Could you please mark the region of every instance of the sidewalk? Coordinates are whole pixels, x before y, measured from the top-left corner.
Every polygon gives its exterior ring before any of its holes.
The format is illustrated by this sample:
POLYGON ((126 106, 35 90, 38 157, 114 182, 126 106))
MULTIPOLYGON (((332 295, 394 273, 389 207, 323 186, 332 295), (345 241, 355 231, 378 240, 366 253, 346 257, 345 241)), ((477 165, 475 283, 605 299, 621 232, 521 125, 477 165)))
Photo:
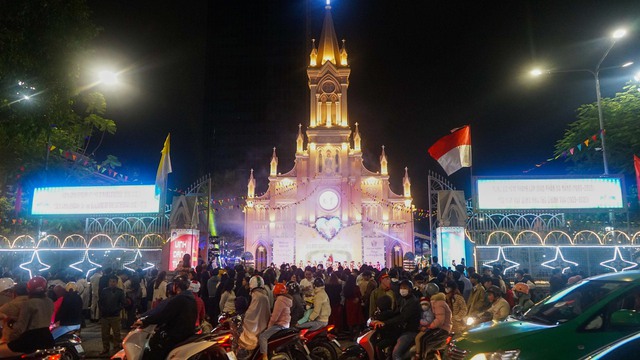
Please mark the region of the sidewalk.
MULTIPOLYGON (((95 323, 88 321, 85 328, 81 329, 81 333, 82 345, 85 351, 86 359, 104 359, 109 358, 116 352, 113 348, 108 355, 99 355, 102 351, 101 328, 99 321, 95 323)), ((129 331, 123 329, 121 332, 122 339, 129 331)))

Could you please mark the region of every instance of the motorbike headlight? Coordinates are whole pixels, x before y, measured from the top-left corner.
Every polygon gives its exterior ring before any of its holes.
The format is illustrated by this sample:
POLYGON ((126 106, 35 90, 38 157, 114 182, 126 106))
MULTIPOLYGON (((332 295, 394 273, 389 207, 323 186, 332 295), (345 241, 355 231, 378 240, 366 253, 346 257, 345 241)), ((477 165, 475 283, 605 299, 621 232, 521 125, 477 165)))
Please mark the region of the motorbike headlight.
POLYGON ((466 325, 469 326, 473 325, 475 322, 475 318, 471 317, 467 317, 466 321, 466 325))
POLYGON ((470 360, 515 360, 519 358, 520 350, 514 349, 516 350, 510 350, 493 352, 479 353, 473 356, 470 360))

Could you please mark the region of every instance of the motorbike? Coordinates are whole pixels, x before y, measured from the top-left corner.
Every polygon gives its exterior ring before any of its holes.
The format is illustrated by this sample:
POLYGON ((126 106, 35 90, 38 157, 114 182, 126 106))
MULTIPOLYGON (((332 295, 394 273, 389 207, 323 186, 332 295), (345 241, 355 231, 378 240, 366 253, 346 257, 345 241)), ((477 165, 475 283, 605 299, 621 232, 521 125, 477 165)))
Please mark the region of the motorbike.
POLYGON ((60 347, 65 349, 64 353, 60 357, 61 360, 81 360, 85 358, 85 353, 80 336, 78 334, 80 327, 76 328, 65 333, 54 339, 56 347, 60 347))
POLYGON ((17 357, 13 358, 9 358, 6 360, 10 360, 14 359, 17 360, 21 359, 40 360, 60 360, 65 353, 65 349, 61 347, 55 347, 50 349, 43 349, 30 353, 21 355, 17 357))
MULTIPOLYGON (((175 346, 173 350, 168 354, 166 359, 187 359, 195 355, 201 354, 213 358, 222 352, 218 346, 221 339, 217 339, 215 335, 209 334, 195 334, 175 346)), ((122 349, 111 357, 112 360, 141 360, 149 340, 155 331, 156 325, 150 325, 148 326, 135 328, 126 335, 122 342, 122 349)))
MULTIPOLYGON (((357 339, 357 344, 346 348, 338 360, 380 360, 387 359, 390 355, 391 348, 380 349, 374 346, 371 340, 375 335, 376 329, 370 327, 365 329, 357 339)), ((439 336, 436 338, 431 338, 423 337, 423 342, 432 342, 437 345, 431 347, 430 351, 422 356, 422 359, 434 359, 441 360, 442 358, 441 354, 452 339, 452 335, 445 333, 444 336, 439 336)), ((415 354, 415 349, 413 346, 405 356, 406 357, 413 357, 415 354)))
POLYGON ((329 325, 314 331, 306 331, 302 336, 309 350, 311 359, 326 360, 337 360, 342 352, 340 343, 337 340, 335 335, 330 332, 335 328, 335 325, 329 325))

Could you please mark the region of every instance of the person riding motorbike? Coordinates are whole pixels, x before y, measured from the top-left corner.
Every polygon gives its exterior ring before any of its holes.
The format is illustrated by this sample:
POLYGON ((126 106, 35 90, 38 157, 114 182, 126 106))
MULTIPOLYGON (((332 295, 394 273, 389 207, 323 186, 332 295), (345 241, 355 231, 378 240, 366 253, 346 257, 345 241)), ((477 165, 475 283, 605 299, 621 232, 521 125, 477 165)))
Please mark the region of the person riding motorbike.
POLYGON ((421 315, 421 309, 419 301, 412 293, 413 285, 410 280, 405 279, 400 281, 398 307, 399 312, 392 318, 386 321, 372 321, 373 326, 400 326, 403 330, 402 334, 400 335, 392 352, 392 360, 398 360, 402 359, 413 343, 418 332, 421 315))
POLYGON ((273 289, 273 294, 276 298, 273 311, 270 318, 268 328, 259 335, 259 345, 263 360, 268 360, 268 341, 271 336, 281 330, 289 328, 291 320, 291 307, 293 303, 293 299, 291 295, 288 294, 286 286, 282 283, 276 283, 273 289))
POLYGON ((37 276, 30 279, 27 283, 27 291, 29 295, 29 299, 23 303, 24 305, 17 320, 13 325, 13 332, 20 335, 14 340, 0 346, 0 358, 15 356, 19 356, 24 353, 30 353, 42 348, 50 348, 54 346, 54 341, 49 328, 50 322, 53 312, 53 301, 46 296, 47 286, 47 282, 42 276, 37 276))
POLYGON ((270 318, 270 308, 268 295, 264 287, 264 281, 261 276, 254 275, 249 281, 251 300, 250 304, 245 313, 242 325, 242 333, 239 338, 238 342, 239 348, 236 355, 240 359, 248 358, 252 352, 258 345, 258 335, 267 328, 270 318))
POLYGON ((149 351, 144 351, 143 360, 152 359, 164 359, 175 346, 189 337, 194 334, 197 315, 197 307, 195 298, 192 292, 188 290, 191 283, 186 276, 180 275, 173 279, 172 286, 176 295, 169 299, 163 311, 138 320, 134 324, 134 326, 147 326, 151 324, 158 324, 153 336, 149 340, 149 351))
POLYGON ((526 312, 527 310, 531 308, 534 304, 529 293, 530 293, 530 289, 528 283, 520 282, 515 284, 514 288, 514 292, 517 299, 517 303, 516 306, 520 306, 522 313, 526 312))
POLYGON ((431 296, 431 308, 434 315, 434 320, 429 325, 419 343, 416 343, 416 353, 414 359, 421 359, 421 354, 427 354, 440 342, 442 338, 446 338, 451 331, 452 327, 452 312, 446 302, 446 297, 444 293, 437 293, 431 296))
POLYGON ((487 296, 490 303, 490 307, 487 311, 492 314, 492 320, 497 321, 502 321, 506 319, 510 313, 510 307, 507 301, 502 297, 502 293, 501 289, 497 286, 493 285, 487 289, 487 296))
POLYGON ((80 329, 82 321, 82 312, 83 304, 82 299, 77 292, 77 286, 75 282, 69 282, 65 287, 65 291, 62 297, 62 303, 55 316, 55 323, 57 326, 52 329, 52 334, 55 340, 56 339, 67 332, 80 329))
POLYGON ((300 293, 300 287, 296 281, 290 281, 286 283, 287 293, 292 296, 293 302, 291 309, 291 325, 294 327, 303 316, 305 311, 305 307, 304 302, 300 293))
POLYGON ((329 318, 331 314, 331 308, 329 299, 324 289, 325 284, 323 278, 315 278, 313 284, 314 288, 313 293, 314 293, 313 300, 313 309, 309 317, 309 321, 297 326, 300 328, 306 328, 310 331, 314 331, 326 326, 327 326, 329 318))

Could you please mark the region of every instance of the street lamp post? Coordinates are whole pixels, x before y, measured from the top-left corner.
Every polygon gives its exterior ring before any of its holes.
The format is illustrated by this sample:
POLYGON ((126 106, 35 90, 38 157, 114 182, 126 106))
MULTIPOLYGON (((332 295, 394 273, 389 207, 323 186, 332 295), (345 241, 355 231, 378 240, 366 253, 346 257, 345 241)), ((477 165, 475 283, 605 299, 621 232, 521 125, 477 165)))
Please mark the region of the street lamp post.
MULTIPOLYGON (((626 30, 620 29, 614 32, 611 37, 612 41, 606 51, 597 64, 594 70, 588 69, 563 70, 555 71, 546 71, 546 73, 580 72, 588 72, 594 77, 596 90, 596 98, 598 113, 599 127, 601 139, 604 175, 608 175, 609 173, 608 163, 606 150, 605 133, 602 107, 601 100, 601 93, 599 75, 600 71, 603 70, 626 67, 632 64, 631 61, 620 66, 601 68, 601 65, 618 40, 619 39, 626 35, 626 30)), ((529 73, 533 76, 539 76, 543 74, 543 71, 539 69, 534 69, 529 73)))

